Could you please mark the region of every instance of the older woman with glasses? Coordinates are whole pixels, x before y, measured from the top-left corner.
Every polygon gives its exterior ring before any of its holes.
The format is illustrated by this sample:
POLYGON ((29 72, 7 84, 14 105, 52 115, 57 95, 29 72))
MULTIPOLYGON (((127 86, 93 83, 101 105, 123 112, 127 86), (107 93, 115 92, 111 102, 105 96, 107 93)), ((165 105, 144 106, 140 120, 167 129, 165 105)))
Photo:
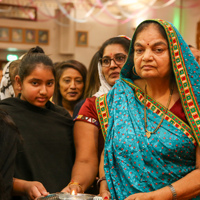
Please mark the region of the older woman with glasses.
POLYGON ((104 142, 99 121, 97 116, 97 112, 95 103, 95 99, 100 95, 109 91, 115 83, 119 78, 120 71, 125 62, 127 57, 130 44, 130 39, 124 36, 119 36, 106 40, 102 46, 99 50, 99 77, 101 84, 98 92, 94 94, 94 96, 90 98, 87 98, 85 102, 81 108, 78 115, 75 120, 74 131, 74 139, 76 150, 76 158, 75 163, 73 168, 71 181, 66 188, 63 189, 63 192, 72 192, 73 189, 76 193, 85 192, 94 181, 98 173, 99 162, 101 153, 103 148, 104 142))
POLYGON ((119 73, 121 69, 120 66, 122 66, 125 62, 127 55, 123 53, 118 53, 114 55, 112 59, 108 56, 106 55, 98 61, 102 62, 101 63, 102 67, 102 71, 104 76, 106 80, 109 84, 111 86, 113 86, 117 78, 118 80, 119 76, 119 73), (111 64, 112 60, 113 61, 112 66, 111 64), (115 70, 116 69, 118 70, 115 70))

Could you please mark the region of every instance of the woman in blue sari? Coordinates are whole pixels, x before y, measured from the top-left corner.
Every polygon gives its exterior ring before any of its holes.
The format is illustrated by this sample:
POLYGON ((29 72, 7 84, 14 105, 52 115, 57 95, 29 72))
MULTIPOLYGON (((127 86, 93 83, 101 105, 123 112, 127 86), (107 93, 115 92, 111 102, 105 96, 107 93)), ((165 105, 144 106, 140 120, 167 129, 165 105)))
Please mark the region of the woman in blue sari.
POLYGON ((148 20, 141 23, 136 30, 132 40, 127 61, 123 67, 119 79, 108 94, 97 98, 96 103, 99 119, 106 141, 105 140, 104 158, 104 171, 100 168, 100 193, 104 199, 120 199, 145 200, 200 199, 200 117, 200 68, 192 53, 180 34, 172 24, 163 20, 148 20))

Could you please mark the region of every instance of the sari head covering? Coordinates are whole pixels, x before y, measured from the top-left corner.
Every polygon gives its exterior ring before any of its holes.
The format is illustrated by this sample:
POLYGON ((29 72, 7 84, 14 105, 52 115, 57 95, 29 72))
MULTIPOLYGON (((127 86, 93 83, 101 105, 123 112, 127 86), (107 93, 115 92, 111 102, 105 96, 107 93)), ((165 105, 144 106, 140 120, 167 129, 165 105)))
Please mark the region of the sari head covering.
POLYGON ((102 67, 100 62, 98 62, 98 71, 100 83, 100 87, 99 90, 92 96, 98 97, 109 92, 109 91, 112 87, 109 85, 104 76, 102 72, 102 67))
POLYGON ((188 123, 188 124, 168 110, 165 115, 165 108, 158 102, 147 95, 146 99, 148 130, 152 132, 158 125, 164 113, 164 119, 158 130, 149 137, 148 139, 145 132, 144 111, 144 91, 134 84, 134 80, 140 78, 132 72, 134 65, 133 59, 135 35, 133 36, 129 51, 128 59, 121 71, 120 78, 109 92, 108 94, 97 98, 96 103, 99 119, 102 131, 106 139, 105 144, 104 167, 106 178, 112 199, 124 199, 131 195, 136 193, 153 191, 167 186, 185 176, 195 169, 196 157, 196 145, 200 145, 200 113, 199 109, 200 99, 200 67, 188 46, 176 28, 169 22, 162 20, 148 20, 144 22, 151 22, 158 23, 165 31, 168 41, 168 46, 171 58, 171 64, 178 89, 181 101, 188 123))

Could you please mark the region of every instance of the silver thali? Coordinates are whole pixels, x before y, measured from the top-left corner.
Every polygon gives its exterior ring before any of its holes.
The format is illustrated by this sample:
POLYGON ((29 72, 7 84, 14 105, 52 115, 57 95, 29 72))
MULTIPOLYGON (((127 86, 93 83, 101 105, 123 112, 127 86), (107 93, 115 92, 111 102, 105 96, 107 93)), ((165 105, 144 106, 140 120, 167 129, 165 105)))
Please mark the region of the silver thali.
POLYGON ((76 195, 72 195, 68 193, 54 193, 50 194, 48 196, 42 197, 37 198, 37 200, 101 200, 103 199, 99 196, 97 196, 89 194, 85 194, 79 193, 76 195))

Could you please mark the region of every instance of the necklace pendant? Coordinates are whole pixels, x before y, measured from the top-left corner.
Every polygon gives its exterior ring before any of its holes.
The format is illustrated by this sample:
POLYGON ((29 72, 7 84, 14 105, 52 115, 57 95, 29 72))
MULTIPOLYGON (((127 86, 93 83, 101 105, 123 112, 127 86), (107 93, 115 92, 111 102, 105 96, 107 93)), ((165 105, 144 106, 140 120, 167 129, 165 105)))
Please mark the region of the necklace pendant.
POLYGON ((147 130, 146 129, 146 134, 147 138, 150 138, 151 134, 151 132, 147 130))

